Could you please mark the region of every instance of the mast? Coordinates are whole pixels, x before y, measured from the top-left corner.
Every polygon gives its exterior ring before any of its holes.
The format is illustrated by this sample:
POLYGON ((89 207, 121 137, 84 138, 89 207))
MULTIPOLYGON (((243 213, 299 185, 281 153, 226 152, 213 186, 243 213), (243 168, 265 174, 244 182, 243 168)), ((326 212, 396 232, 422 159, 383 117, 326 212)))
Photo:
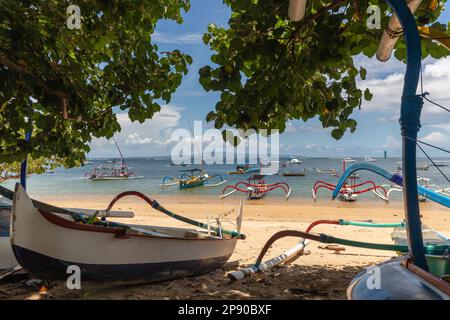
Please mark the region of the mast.
POLYGON ((195 138, 194 132, 189 122, 187 122, 191 132, 191 134, 194 140, 194 143, 196 147, 197 151, 200 156, 201 160, 201 173, 205 172, 204 171, 204 168, 203 153, 201 152, 196 140, 196 136, 195 138))
POLYGON ((121 157, 121 159, 122 165, 126 167, 126 163, 124 159, 123 155, 114 137, 112 137, 112 138, 121 157))
POLYGON ((405 215, 407 226, 408 243, 411 256, 417 266, 425 270, 429 270, 425 257, 423 242, 418 195, 416 160, 416 141, 420 125, 421 110, 423 105, 423 97, 416 94, 418 86, 421 69, 421 41, 415 19, 405 0, 386 0, 388 4, 392 7, 402 26, 407 47, 407 62, 401 106, 401 112, 400 121, 403 147, 402 158, 403 162, 404 192, 404 199, 405 215))

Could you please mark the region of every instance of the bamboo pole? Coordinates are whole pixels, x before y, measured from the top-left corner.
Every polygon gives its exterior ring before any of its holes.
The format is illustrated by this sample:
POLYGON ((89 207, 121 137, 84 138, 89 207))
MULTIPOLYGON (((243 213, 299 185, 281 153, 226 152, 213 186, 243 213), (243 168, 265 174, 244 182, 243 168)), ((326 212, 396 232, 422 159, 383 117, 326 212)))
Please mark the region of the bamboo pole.
POLYGON ((253 265, 252 266, 228 273, 227 276, 232 280, 241 280, 252 275, 252 274, 261 273, 274 268, 284 263, 287 264, 292 262, 299 257, 304 254, 305 247, 309 244, 309 240, 302 239, 297 245, 281 254, 271 259, 260 264, 259 266, 253 265))

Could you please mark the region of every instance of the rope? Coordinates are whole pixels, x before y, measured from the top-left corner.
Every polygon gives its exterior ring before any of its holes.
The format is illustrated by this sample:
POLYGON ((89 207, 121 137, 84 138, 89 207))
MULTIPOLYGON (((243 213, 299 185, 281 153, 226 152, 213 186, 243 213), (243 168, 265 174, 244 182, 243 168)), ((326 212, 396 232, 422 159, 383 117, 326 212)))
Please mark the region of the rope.
POLYGON ((429 93, 425 93, 423 96, 424 99, 430 103, 448 112, 450 112, 450 109, 443 106, 427 98, 426 95, 429 93))
POLYGON ((421 150, 433 165, 434 167, 438 169, 438 170, 445 179, 450 183, 450 180, 446 175, 435 163, 431 158, 419 144, 417 143, 418 148, 421 150))
POLYGON ((403 29, 402 28, 395 30, 389 27, 389 25, 387 25, 385 30, 387 35, 392 39, 398 38, 398 37, 402 35, 403 31, 403 29))
POLYGON ((409 140, 414 141, 417 143, 420 143, 436 149, 450 154, 450 150, 445 149, 431 144, 425 142, 420 140, 411 138, 412 137, 405 136, 405 138, 409 140))

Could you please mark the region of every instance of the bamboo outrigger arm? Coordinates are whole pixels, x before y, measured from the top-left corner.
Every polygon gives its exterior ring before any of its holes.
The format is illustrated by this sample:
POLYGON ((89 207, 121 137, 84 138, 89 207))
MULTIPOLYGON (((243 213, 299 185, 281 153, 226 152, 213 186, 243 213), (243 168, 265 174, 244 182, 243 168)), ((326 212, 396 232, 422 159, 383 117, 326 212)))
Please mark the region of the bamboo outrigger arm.
MULTIPOLYGON (((379 61, 387 61, 390 57, 397 42, 399 38, 403 33, 403 29, 399 20, 398 16, 394 13, 391 17, 384 31, 377 50, 376 56, 379 61)), ((406 0, 407 6, 413 15, 423 0, 406 0)))
POLYGON ((447 34, 439 30, 426 26, 422 26, 418 27, 420 34, 422 37, 434 40, 438 42, 448 50, 450 51, 450 36, 447 34))
MULTIPOLYGON (((396 13, 394 12, 389 21, 384 31, 378 47, 376 58, 381 61, 386 61, 390 58, 394 48, 399 38, 403 34, 403 29, 396 13)), ((432 39, 439 42, 442 45, 448 50, 450 50, 450 37, 445 33, 427 26, 418 27, 421 37, 432 39)), ((289 16, 292 21, 298 21, 302 20, 305 14, 305 11, 307 0, 290 0, 289 7, 289 16)), ((406 0, 407 5, 413 15, 416 12, 422 1, 423 0, 406 0)))
POLYGON ((155 200, 151 199, 145 195, 139 192, 135 191, 128 191, 120 194, 115 197, 108 206, 107 211, 111 210, 118 201, 123 198, 131 196, 137 197, 143 200, 153 208, 168 216, 169 216, 179 221, 201 228, 207 230, 212 230, 218 234, 225 234, 233 238, 241 239, 245 239, 246 237, 244 234, 240 233, 240 223, 242 222, 243 206, 243 201, 240 202, 240 206, 239 215, 237 219, 238 222, 237 231, 227 230, 210 226, 210 225, 182 216, 174 213, 166 209, 162 206, 155 200))
POLYGON ((306 4, 307 0, 290 0, 289 5, 289 18, 293 21, 298 21, 302 20, 305 14, 306 4))
MULTIPOLYGON (((357 163, 349 166, 338 182, 333 192, 332 197, 334 200, 339 194, 340 190, 344 185, 346 180, 353 174, 358 171, 363 170, 370 171, 383 177, 395 184, 403 188, 403 177, 397 174, 393 174, 383 169, 371 164, 367 163, 357 163)), ((417 189, 419 195, 449 208, 450 208, 450 198, 444 194, 438 193, 418 184, 417 189)))

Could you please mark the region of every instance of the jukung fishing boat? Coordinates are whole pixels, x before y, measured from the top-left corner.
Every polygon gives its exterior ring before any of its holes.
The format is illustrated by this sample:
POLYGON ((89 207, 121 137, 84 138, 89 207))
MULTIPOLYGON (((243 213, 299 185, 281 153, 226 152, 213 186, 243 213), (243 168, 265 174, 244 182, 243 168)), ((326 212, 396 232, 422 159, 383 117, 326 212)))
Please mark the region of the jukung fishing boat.
POLYGON ((68 267, 74 264, 81 269, 81 280, 133 280, 158 281, 205 273, 220 267, 227 261, 233 252, 238 239, 246 239, 240 232, 242 217, 242 201, 240 207, 236 225, 237 231, 224 230, 219 219, 215 225, 208 225, 176 214, 164 208, 156 201, 138 192, 125 192, 115 197, 106 210, 108 213, 120 199, 129 196, 135 196, 144 200, 154 209, 183 222, 193 225, 198 228, 174 228, 158 226, 148 226, 117 223, 94 217, 88 218, 78 213, 53 207, 31 200, 22 186, 18 183, 15 189, 12 209, 11 236, 12 249, 19 264, 35 276, 43 280, 66 279, 68 267))
MULTIPOLYGON (((418 166, 417 165, 416 170, 423 171, 427 171, 429 170, 431 166, 428 164, 424 165, 418 166)), ((401 171, 403 167, 403 163, 402 162, 398 162, 397 165, 397 170, 401 171)))
MULTIPOLYGON (((349 182, 342 185, 339 191, 339 199, 343 201, 351 202, 356 201, 359 194, 367 193, 371 191, 384 201, 389 201, 388 195, 386 190, 384 187, 377 184, 373 180, 368 180, 361 183, 357 181, 360 177, 354 174, 349 177, 349 182)), ((323 180, 319 180, 314 183, 312 190, 312 195, 315 202, 317 198, 317 193, 319 189, 327 189, 332 191, 336 189, 336 184, 332 183, 323 180)), ((347 160, 342 160, 343 171, 345 173, 347 160)), ((339 176, 337 173, 336 171, 336 175, 339 176)))
POLYGON ((122 153, 114 137, 113 140, 120 155, 120 160, 113 160, 109 163, 94 167, 91 171, 85 174, 85 178, 87 178, 92 181, 109 181, 124 180, 139 179, 143 179, 143 176, 139 176, 134 172, 130 170, 126 163, 122 153))
MULTIPOLYGON (((421 177, 417 179, 418 183, 418 186, 421 187, 426 188, 431 190, 431 179, 421 177)), ((389 199, 390 197, 390 195, 394 192, 398 192, 402 193, 403 191, 403 189, 402 188, 398 186, 394 186, 390 185, 391 188, 390 188, 387 193, 389 199)), ((419 201, 422 202, 428 201, 427 200, 427 198, 419 193, 419 201)))
POLYGON ((260 199, 270 192, 277 189, 282 189, 285 193, 285 199, 288 200, 291 193, 291 189, 286 182, 280 182, 269 184, 265 181, 265 175, 253 175, 245 181, 238 182, 234 185, 230 185, 225 187, 222 191, 220 198, 222 199, 231 195, 238 191, 239 192, 246 194, 248 199, 253 200, 260 199))
POLYGON ((239 165, 237 166, 235 171, 228 171, 227 174, 244 174, 260 172, 261 167, 259 166, 252 166, 248 164, 244 164, 246 165, 239 165))
POLYGON ((105 181, 126 180, 139 179, 143 179, 143 176, 139 176, 134 172, 129 169, 126 164, 123 160, 118 160, 120 161, 113 160, 113 163, 109 164, 103 164, 99 166, 93 168, 91 172, 86 173, 85 177, 92 181, 105 181))
MULTIPOLYGON (((403 142, 403 178, 398 174, 392 174, 369 163, 354 164, 346 170, 333 191, 333 197, 337 196, 348 178, 357 170, 367 170, 386 178, 392 182, 403 187, 405 196, 405 219, 401 236, 393 236, 394 244, 382 244, 354 241, 311 232, 312 226, 306 231, 286 230, 276 233, 268 240, 253 266, 246 268, 254 272, 261 272, 262 259, 274 242, 286 237, 300 237, 300 244, 292 249, 297 248, 297 254, 289 256, 289 262, 302 255, 304 246, 310 241, 314 241, 381 250, 395 251, 401 253, 400 257, 389 260, 360 273, 350 284, 347 290, 348 299, 377 299, 390 300, 413 299, 450 300, 450 260, 448 256, 450 245, 448 239, 434 233, 431 242, 425 234, 428 230, 421 222, 418 192, 423 193, 427 198, 450 208, 450 199, 443 194, 432 191, 419 185, 417 181, 416 151, 418 130, 420 129, 420 116, 424 95, 416 95, 421 69, 421 43, 416 22, 413 14, 422 0, 386 0, 394 12, 388 23, 389 31, 384 31, 377 54, 378 59, 384 61, 388 60, 400 35, 404 33, 407 46, 407 65, 401 107, 401 123, 403 142), (372 285, 375 278, 379 279, 376 286, 372 285), (396 36, 391 36, 395 32, 396 36)), ((290 0, 289 15, 293 21, 301 21, 305 12, 306 0, 290 0)), ((285 261, 288 254, 277 256, 277 261, 285 261)))
POLYGON ((203 186, 206 187, 217 187, 227 182, 223 179, 221 175, 215 175, 211 176, 202 169, 195 168, 191 169, 181 170, 181 174, 178 178, 166 176, 163 179, 161 185, 163 188, 171 186, 178 185, 180 189, 186 189, 203 186), (215 183, 209 183, 208 181, 213 179, 219 180, 215 183), (167 180, 172 181, 167 184, 167 180))
POLYGON ((306 174, 305 172, 299 171, 301 172, 297 172, 285 171, 287 172, 283 172, 282 175, 288 177, 305 176, 306 174))

